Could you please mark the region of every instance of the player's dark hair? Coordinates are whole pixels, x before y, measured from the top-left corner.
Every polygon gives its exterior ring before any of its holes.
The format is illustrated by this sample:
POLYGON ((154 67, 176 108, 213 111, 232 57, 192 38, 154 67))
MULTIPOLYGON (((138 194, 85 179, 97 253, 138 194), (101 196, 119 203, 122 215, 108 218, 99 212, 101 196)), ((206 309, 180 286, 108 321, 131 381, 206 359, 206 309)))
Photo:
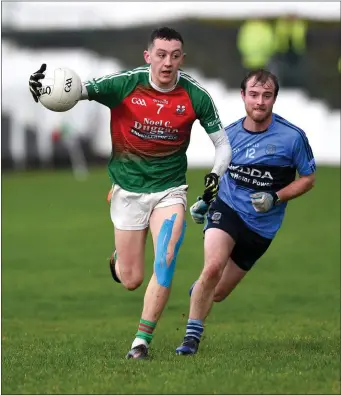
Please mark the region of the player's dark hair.
POLYGON ((164 27, 153 30, 149 39, 148 46, 149 47, 151 47, 156 39, 163 39, 168 41, 175 40, 180 41, 184 46, 184 42, 182 37, 180 33, 173 29, 168 27, 164 27))
POLYGON ((254 86, 258 83, 262 83, 262 86, 266 84, 266 82, 270 79, 273 83, 275 87, 274 96, 276 98, 278 94, 279 90, 279 85, 278 78, 272 73, 267 70, 263 69, 259 69, 251 71, 247 74, 241 83, 241 89, 245 95, 247 82, 254 77, 255 78, 255 82, 254 86))

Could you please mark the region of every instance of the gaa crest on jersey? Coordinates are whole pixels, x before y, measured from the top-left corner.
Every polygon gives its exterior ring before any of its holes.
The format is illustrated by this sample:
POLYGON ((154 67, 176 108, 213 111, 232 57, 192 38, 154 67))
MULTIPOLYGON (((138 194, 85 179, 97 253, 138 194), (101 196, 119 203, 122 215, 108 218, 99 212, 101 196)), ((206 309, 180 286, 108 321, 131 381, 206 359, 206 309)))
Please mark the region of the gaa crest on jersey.
POLYGON ((185 105, 177 105, 176 108, 176 114, 179 115, 184 115, 186 110, 186 109, 185 105))
POLYGON ((267 145, 265 150, 266 154, 271 155, 275 154, 276 150, 276 146, 272 144, 269 144, 267 145))
POLYGON ((212 216, 211 218, 213 222, 213 223, 218 224, 219 224, 221 217, 222 214, 219 212, 215 211, 212 216))

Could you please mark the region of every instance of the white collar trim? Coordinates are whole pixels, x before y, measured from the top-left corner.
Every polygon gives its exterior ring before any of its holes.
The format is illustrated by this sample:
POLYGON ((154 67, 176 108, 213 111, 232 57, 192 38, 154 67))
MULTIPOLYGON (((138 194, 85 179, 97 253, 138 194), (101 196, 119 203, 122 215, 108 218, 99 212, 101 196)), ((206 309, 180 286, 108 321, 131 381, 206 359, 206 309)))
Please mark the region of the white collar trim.
POLYGON ((161 88, 159 87, 152 81, 151 76, 151 66, 149 69, 149 82, 153 89, 154 89, 162 93, 165 93, 170 92, 175 89, 177 85, 180 78, 180 71, 177 72, 177 78, 175 83, 172 87, 168 88, 161 88))

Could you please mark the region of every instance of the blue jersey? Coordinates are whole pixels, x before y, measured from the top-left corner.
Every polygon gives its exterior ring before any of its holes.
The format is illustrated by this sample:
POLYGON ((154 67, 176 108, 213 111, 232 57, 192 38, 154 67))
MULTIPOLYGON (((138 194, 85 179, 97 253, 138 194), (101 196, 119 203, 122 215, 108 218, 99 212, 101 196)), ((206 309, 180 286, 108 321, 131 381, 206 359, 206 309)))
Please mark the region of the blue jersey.
POLYGON ((250 229, 264 237, 272 239, 282 224, 287 204, 284 202, 264 213, 256 212, 251 203, 250 194, 262 191, 267 192, 272 191, 276 192, 294 181, 296 177, 296 171, 300 175, 308 175, 315 172, 315 162, 311 148, 305 134, 302 130, 276 114, 273 114, 271 123, 267 130, 262 132, 249 132, 242 126, 245 117, 225 128, 232 147, 232 159, 229 168, 221 180, 218 196, 228 205, 235 210, 250 229))

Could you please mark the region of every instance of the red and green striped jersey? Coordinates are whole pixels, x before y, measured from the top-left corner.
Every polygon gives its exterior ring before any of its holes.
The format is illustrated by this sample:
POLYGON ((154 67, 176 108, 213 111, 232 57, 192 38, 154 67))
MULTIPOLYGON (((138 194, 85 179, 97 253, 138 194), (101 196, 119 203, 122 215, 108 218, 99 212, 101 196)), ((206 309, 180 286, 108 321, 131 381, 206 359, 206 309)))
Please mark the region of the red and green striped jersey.
POLYGON ((179 71, 178 82, 173 91, 163 93, 151 88, 149 76, 150 66, 144 66, 131 70, 117 73, 85 82, 88 93, 89 100, 94 100, 108 107, 111 112, 111 130, 112 152, 108 167, 110 177, 113 183, 129 191, 139 193, 146 193, 159 192, 172 187, 176 187, 186 183, 187 158, 186 153, 190 140, 191 127, 197 118, 207 133, 214 133, 222 128, 218 113, 214 103, 208 92, 196 81, 183 71, 179 71))

